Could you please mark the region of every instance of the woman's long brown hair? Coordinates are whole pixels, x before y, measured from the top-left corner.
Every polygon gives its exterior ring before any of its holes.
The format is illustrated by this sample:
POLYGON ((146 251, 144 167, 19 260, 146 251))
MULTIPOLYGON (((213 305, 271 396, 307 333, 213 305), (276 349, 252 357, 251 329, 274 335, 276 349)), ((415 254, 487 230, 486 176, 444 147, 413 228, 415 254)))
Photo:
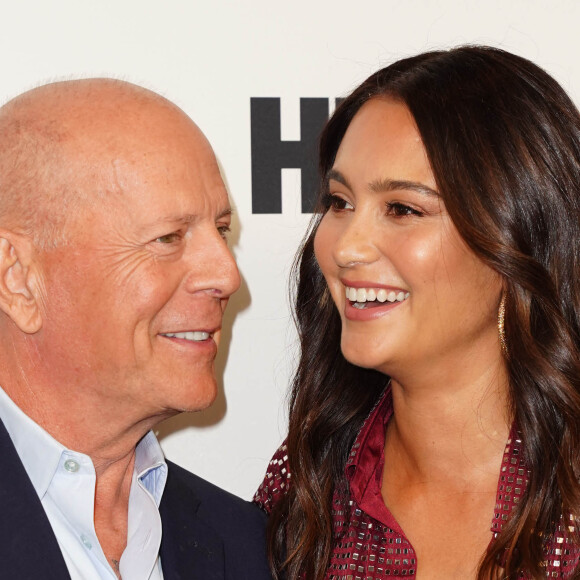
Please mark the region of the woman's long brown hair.
MULTIPOLYGON (((515 578, 520 571, 541 578, 545 541, 552 536, 561 519, 580 516, 579 452, 580 446, 580 114, 565 92, 547 73, 529 61, 496 48, 466 46, 447 51, 430 52, 396 62, 372 75, 340 104, 322 133, 320 148, 321 198, 326 188, 325 180, 350 121, 368 99, 386 97, 403 102, 411 111, 423 141, 440 194, 459 233, 477 256, 503 277, 507 293, 505 331, 510 353, 508 367, 512 414, 521 433, 530 479, 523 499, 481 561, 478 579, 515 578)), ((293 484, 284 500, 274 507, 269 524, 270 560, 278 578, 321 580, 327 571, 334 543, 331 508, 334 491, 347 498, 344 464, 356 434, 385 387, 388 376, 347 363, 340 351, 341 322, 313 252, 313 239, 325 207, 320 207, 295 263, 295 314, 302 354, 291 388, 288 451, 293 484)), ((580 543, 576 530, 572 540, 580 543)))

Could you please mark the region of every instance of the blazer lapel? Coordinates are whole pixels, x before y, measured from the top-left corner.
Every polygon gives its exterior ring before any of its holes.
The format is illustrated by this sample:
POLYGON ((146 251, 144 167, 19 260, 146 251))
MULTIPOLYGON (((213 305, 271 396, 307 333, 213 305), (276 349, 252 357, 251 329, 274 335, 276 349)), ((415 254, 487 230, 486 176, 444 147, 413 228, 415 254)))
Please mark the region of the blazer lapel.
POLYGON ((2 422, 0 420, 0 468, 2 473, 0 481, 0 575, 4 578, 33 578, 41 580, 58 580, 71 579, 57 541, 41 503, 2 422))
POLYGON ((222 538, 197 514, 200 502, 191 489, 177 477, 169 463, 168 478, 160 506, 160 511, 162 522, 162 539, 160 553, 164 580, 225 580, 224 564, 224 550, 222 538))

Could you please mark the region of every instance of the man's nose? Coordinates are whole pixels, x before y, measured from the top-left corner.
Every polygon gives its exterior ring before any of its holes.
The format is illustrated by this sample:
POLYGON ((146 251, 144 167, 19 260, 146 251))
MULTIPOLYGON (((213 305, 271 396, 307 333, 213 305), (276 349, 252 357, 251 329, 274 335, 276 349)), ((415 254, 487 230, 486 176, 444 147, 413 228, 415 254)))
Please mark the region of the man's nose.
POLYGON ((241 283, 240 274, 235 259, 226 241, 216 229, 207 236, 202 237, 202 245, 192 249, 190 253, 191 273, 188 287, 191 292, 201 290, 210 291, 220 298, 227 298, 239 289, 241 283))
POLYGON ((225 240, 220 236, 222 243, 220 247, 219 258, 219 262, 216 263, 216 267, 220 270, 216 274, 220 281, 222 297, 228 297, 234 293, 240 288, 241 280, 239 271, 237 264, 233 255, 225 240))

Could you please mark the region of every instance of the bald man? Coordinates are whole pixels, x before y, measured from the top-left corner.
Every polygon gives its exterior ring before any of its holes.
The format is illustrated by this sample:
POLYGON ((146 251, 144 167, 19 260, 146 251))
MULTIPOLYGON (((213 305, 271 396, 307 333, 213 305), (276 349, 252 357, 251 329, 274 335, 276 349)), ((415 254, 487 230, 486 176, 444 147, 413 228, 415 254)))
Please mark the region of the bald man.
POLYGON ((240 284, 239 274, 225 240, 230 223, 230 204, 212 149, 196 125, 178 107, 148 90, 116 80, 94 79, 50 84, 21 95, 0 109, 0 456, 0 577, 14 579, 101 579, 148 580, 269 579, 264 553, 263 518, 257 509, 165 460, 151 429, 162 420, 179 412, 201 410, 212 403, 216 394, 215 359, 226 301, 240 284))

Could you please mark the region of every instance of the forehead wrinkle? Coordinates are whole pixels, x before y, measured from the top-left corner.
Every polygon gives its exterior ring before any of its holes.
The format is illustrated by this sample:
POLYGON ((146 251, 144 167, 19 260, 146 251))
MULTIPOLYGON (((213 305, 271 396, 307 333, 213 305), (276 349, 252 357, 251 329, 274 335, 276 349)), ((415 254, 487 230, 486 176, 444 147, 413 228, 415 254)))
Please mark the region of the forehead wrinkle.
POLYGON ((120 159, 116 158, 111 161, 112 173, 112 180, 113 190, 121 194, 124 193, 124 190, 121 177, 123 170, 120 159))

